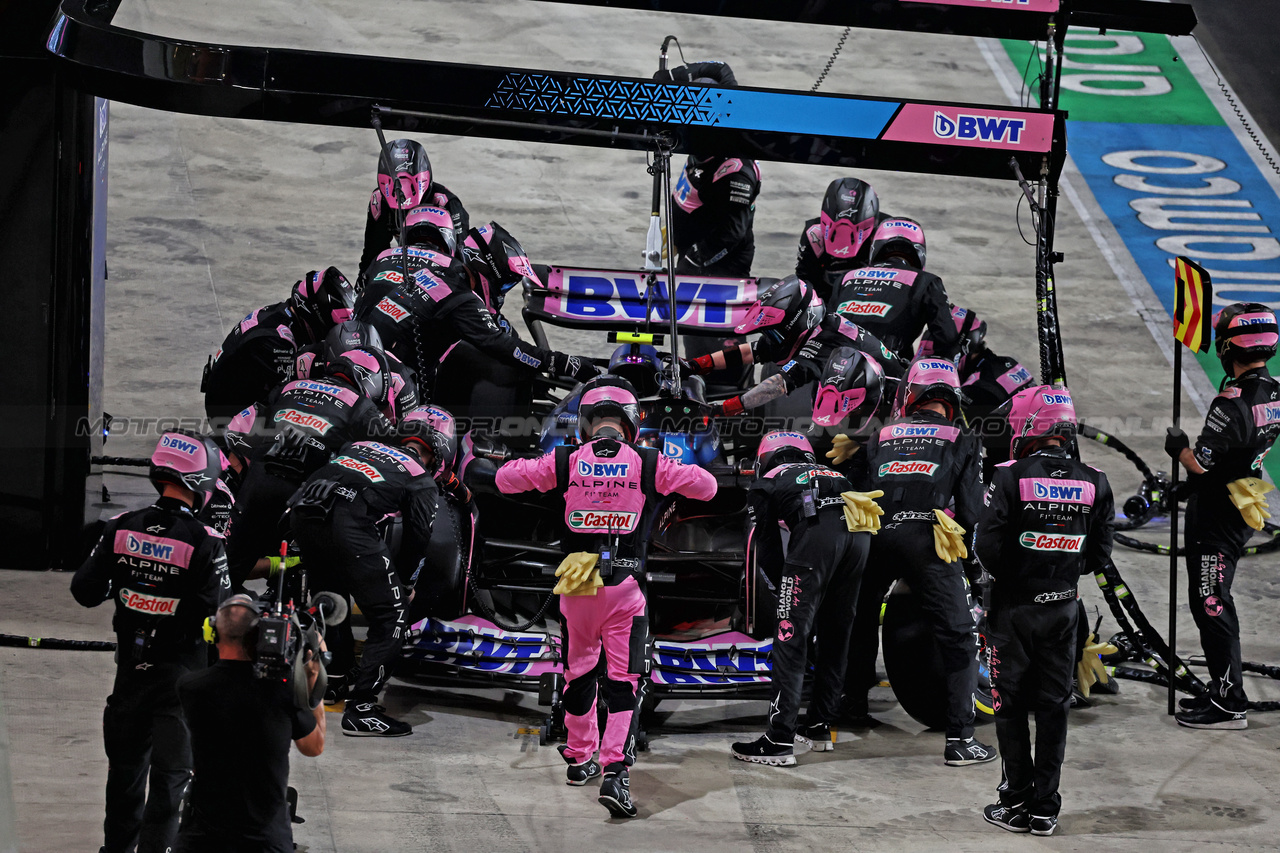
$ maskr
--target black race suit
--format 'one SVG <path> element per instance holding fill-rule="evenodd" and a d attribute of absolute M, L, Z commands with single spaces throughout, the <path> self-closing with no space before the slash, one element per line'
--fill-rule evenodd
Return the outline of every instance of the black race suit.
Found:
<path fill-rule="evenodd" d="M 263 406 L 265 430 L 274 430 L 274 440 L 261 442 L 254 451 L 233 511 L 227 546 L 232 582 L 239 590 L 259 558 L 278 555 L 282 536 L 280 520 L 290 497 L 305 478 L 328 461 L 331 453 L 349 441 L 387 438 L 394 428 L 372 402 L 341 380 L 325 376 L 320 379 L 295 380 L 274 391 Z M 292 451 L 286 448 L 286 439 L 301 436 L 302 447 Z"/>
<path fill-rule="evenodd" d="M 200 632 L 204 618 L 213 613 L 230 588 L 222 539 L 198 521 L 187 505 L 175 499 L 162 497 L 152 506 L 118 516 L 107 523 L 99 543 L 72 579 L 71 591 L 81 606 L 94 607 L 111 598 L 115 603 L 114 627 L 118 644 L 115 682 L 103 716 L 103 733 L 108 763 L 104 851 L 111 853 L 138 850 L 142 853 L 165 853 L 177 831 L 180 802 L 191 775 L 190 741 L 174 687 L 180 675 L 207 665 L 207 649 Z"/>
<path fill-rule="evenodd" d="M 227 420 L 254 403 L 262 402 L 278 386 L 294 378 L 294 361 L 297 347 L 310 341 L 297 339 L 293 315 L 287 304 L 282 302 L 256 310 L 243 319 L 226 338 L 207 366 L 201 388 L 205 395 L 205 406 L 207 417 Z"/>
<path fill-rule="evenodd" d="M 1229 382 L 1223 391 L 1212 401 L 1204 427 L 1193 450 L 1197 461 L 1207 472 L 1188 479 L 1192 494 L 1187 504 L 1186 531 L 1186 563 L 1189 587 L 1189 605 L 1200 634 L 1201 644 L 1209 667 L 1212 697 L 1227 711 L 1244 711 L 1247 701 L 1243 685 L 1238 616 L 1231 589 L 1237 562 L 1253 532 L 1230 500 L 1227 483 L 1246 477 L 1260 477 L 1261 462 L 1280 435 L 1280 384 L 1263 368 L 1252 370 Z"/>
<path fill-rule="evenodd" d="M 357 703 L 373 702 L 391 674 L 402 644 L 409 599 L 431 533 L 439 496 L 433 477 L 404 449 L 373 441 L 359 441 L 342 447 L 335 458 L 312 474 L 291 500 L 291 522 L 312 590 L 330 590 L 353 597 L 370 625 L 359 666 L 353 667 L 354 648 L 348 620 L 332 629 L 333 670 L 352 684 L 351 699 Z M 405 538 L 400 553 L 403 565 L 396 566 L 379 530 L 378 523 L 397 514 L 402 517 Z"/>
<path fill-rule="evenodd" d="M 756 199 L 760 189 L 759 167 L 753 160 L 721 157 L 702 160 L 690 156 L 673 190 L 672 224 L 674 245 L 678 256 L 677 274 L 749 277 L 755 248 L 752 226 Z"/>
<path fill-rule="evenodd" d="M 755 528 L 751 538 L 756 547 L 756 557 L 777 589 L 777 623 L 772 656 L 773 699 L 770 708 L 767 735 L 774 743 L 791 744 L 795 734 L 810 637 L 816 636 L 815 680 L 807 715 L 808 725 L 835 722 L 843 686 L 851 626 L 871 534 L 848 532 L 840 494 L 853 488 L 843 476 L 823 465 L 802 463 L 781 466 L 750 486 L 746 508 Z M 784 552 L 778 524 L 785 524 L 791 536 Z"/>
<path fill-rule="evenodd" d="M 902 358 L 910 361 L 914 354 L 916 340 L 927 325 L 932 335 L 935 356 L 948 359 L 957 351 L 960 341 L 951 313 L 944 285 L 938 276 L 918 269 L 901 259 L 894 258 L 885 262 L 852 270 L 843 275 L 831 301 L 831 310 L 846 315 L 877 338 Z"/>
<path fill-rule="evenodd" d="M 411 271 L 412 281 L 399 284 L 395 289 L 375 301 L 363 295 L 356 305 L 356 319 L 371 324 L 378 330 L 386 350 L 404 363 L 415 367 L 422 403 L 429 402 L 431 381 L 441 357 L 459 341 L 465 341 L 489 356 L 505 363 L 532 371 L 546 371 L 550 368 L 551 352 L 520 339 L 509 327 L 500 326 L 483 302 L 470 288 L 466 268 L 453 258 L 446 265 L 428 258 L 421 270 Z M 391 275 L 401 275 L 397 270 L 390 270 Z M 411 251 L 425 251 L 411 247 Z"/>
<path fill-rule="evenodd" d="M 1082 574 L 1096 573 L 1109 563 L 1114 531 L 1114 501 L 1105 474 L 1068 456 L 1062 449 L 1050 449 L 998 466 L 986 495 L 975 541 L 976 554 L 993 579 L 987 615 L 987 654 L 1003 775 L 999 790 L 1000 802 L 1009 807 L 1026 806 L 1035 817 L 1057 816 L 1062 804 L 1058 789 L 1066 741 L 1067 720 L 1077 648 L 1077 580 Z M 1033 712 L 1037 726 L 1033 759 L 1028 720 Z"/>
<path fill-rule="evenodd" d="M 980 448 L 976 436 L 951 424 L 943 415 L 922 410 L 883 426 L 854 458 L 853 465 L 865 465 L 873 487 L 886 493 L 878 501 L 884 512 L 881 531 L 873 538 L 851 638 L 848 684 L 848 711 L 855 716 L 866 714 L 866 691 L 876 683 L 875 666 L 881 602 L 895 578 L 905 578 L 922 609 L 928 614 L 941 652 L 948 699 L 946 736 L 951 739 L 972 737 L 977 673 L 977 647 L 964 570 L 960 562 L 945 563 L 937 556 L 931 527 L 937 522 L 934 510 L 953 507 L 956 520 L 970 542 L 980 506 L 982 491 Z"/>
<path fill-rule="evenodd" d="M 831 307 L 833 293 L 844 273 L 850 270 L 870 265 L 870 248 L 872 240 L 868 237 L 854 256 L 849 258 L 833 257 L 826 252 L 820 216 L 806 221 L 798 243 L 795 275 L 814 286 L 823 302 Z M 877 223 L 886 219 L 887 215 L 882 213 L 877 216 Z"/>
<path fill-rule="evenodd" d="M 979 354 L 969 356 L 962 361 L 962 391 L 965 416 L 970 427 L 981 436 L 984 449 L 984 479 L 989 480 L 996 465 L 1009 459 L 1011 434 L 1006 411 L 998 409 L 1008 403 L 1019 390 L 1031 386 L 1035 381 L 1033 374 L 1015 359 L 983 349 Z"/>

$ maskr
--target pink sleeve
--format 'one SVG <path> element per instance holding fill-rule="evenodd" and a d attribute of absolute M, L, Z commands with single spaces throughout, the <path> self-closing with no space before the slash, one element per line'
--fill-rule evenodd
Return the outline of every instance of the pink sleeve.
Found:
<path fill-rule="evenodd" d="M 545 492 L 556 486 L 555 463 L 554 453 L 549 453 L 534 459 L 512 459 L 503 464 L 496 473 L 496 484 L 501 493 L 512 494 L 534 490 Z"/>
<path fill-rule="evenodd" d="M 694 465 L 685 465 L 677 463 L 664 456 L 659 458 L 655 479 L 656 489 L 663 494 L 677 493 L 695 500 L 709 500 L 716 495 L 718 487 L 714 475 Z"/>

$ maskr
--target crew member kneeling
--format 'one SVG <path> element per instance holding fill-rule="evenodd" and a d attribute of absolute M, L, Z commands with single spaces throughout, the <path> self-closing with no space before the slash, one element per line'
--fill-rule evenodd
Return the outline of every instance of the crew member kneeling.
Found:
<path fill-rule="evenodd" d="M 1113 496 L 1105 474 L 1071 457 L 1066 445 L 1077 430 L 1074 407 L 1067 390 L 1042 385 L 1017 393 L 1010 409 L 1012 461 L 997 466 L 978 525 L 975 549 L 994 582 L 988 601 L 987 655 L 1003 775 L 997 803 L 984 807 L 984 819 L 1009 831 L 1053 835 L 1062 802 L 1058 790 L 1065 750 L 1068 712 L 1077 657 L 1077 580 L 1082 574 L 1100 572 L 1110 561 L 1114 524 Z M 1028 722 L 1029 713 L 1035 713 L 1036 745 L 1033 759 Z"/>
<path fill-rule="evenodd" d="M 568 742 L 560 751 L 568 764 L 567 779 L 570 785 L 584 785 L 605 770 L 599 798 L 614 817 L 629 818 L 638 814 L 629 792 L 629 777 L 625 762 L 641 661 L 630 661 L 632 631 L 647 633 L 646 604 L 643 588 L 649 535 L 664 495 L 679 494 L 694 500 L 710 500 L 718 491 L 714 475 L 695 466 L 677 464 L 654 449 L 633 445 L 639 430 L 639 409 L 633 387 L 623 379 L 605 375 L 587 382 L 580 397 L 578 431 L 584 442 L 580 447 L 563 446 L 538 458 L 510 460 L 497 471 L 496 486 L 504 493 L 563 491 L 565 507 L 562 549 L 568 554 L 558 570 L 561 614 L 567 630 L 565 712 Z M 609 713 L 603 737 L 598 732 L 596 701 L 602 645 L 607 668 L 601 687 Z M 592 759 L 599 746 L 599 764 Z"/>

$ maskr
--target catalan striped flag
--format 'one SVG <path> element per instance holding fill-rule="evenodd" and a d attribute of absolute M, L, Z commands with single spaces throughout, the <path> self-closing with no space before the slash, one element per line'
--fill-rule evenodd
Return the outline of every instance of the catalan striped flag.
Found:
<path fill-rule="evenodd" d="M 1177 257 L 1175 268 L 1175 291 L 1174 338 L 1195 352 L 1207 352 L 1210 348 L 1212 337 L 1212 286 L 1209 273 L 1197 264 L 1185 257 Z"/>

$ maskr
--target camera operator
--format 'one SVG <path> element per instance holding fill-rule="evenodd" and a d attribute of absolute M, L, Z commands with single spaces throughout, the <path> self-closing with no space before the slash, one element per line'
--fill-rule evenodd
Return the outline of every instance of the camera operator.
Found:
<path fill-rule="evenodd" d="M 148 477 L 161 496 L 153 505 L 114 518 L 106 524 L 102 537 L 71 583 L 71 594 L 84 607 L 95 607 L 110 599 L 115 601 L 114 627 L 118 644 L 116 675 L 103 717 L 103 738 L 108 761 L 103 853 L 168 851 L 178 827 L 178 810 L 192 771 L 189 740 L 174 687 L 181 674 L 206 666 L 207 654 L 200 636 L 200 625 L 230 588 L 222 539 L 200 523 L 196 514 L 209 499 L 223 466 L 222 455 L 211 439 L 176 431 L 163 434 L 152 456 Z"/>
<path fill-rule="evenodd" d="M 211 623 L 220 660 L 214 666 L 179 679 L 177 692 L 191 732 L 194 775 L 175 851 L 194 853 L 288 853 L 294 852 L 287 798 L 289 740 L 304 756 L 317 757 L 324 750 L 326 727 L 323 704 L 311 708 L 299 708 L 290 685 L 276 678 L 256 678 L 253 663 L 261 611 L 257 601 L 241 593 L 224 601 Z M 313 692 L 321 662 L 313 657 L 305 662 L 309 692 Z"/>

